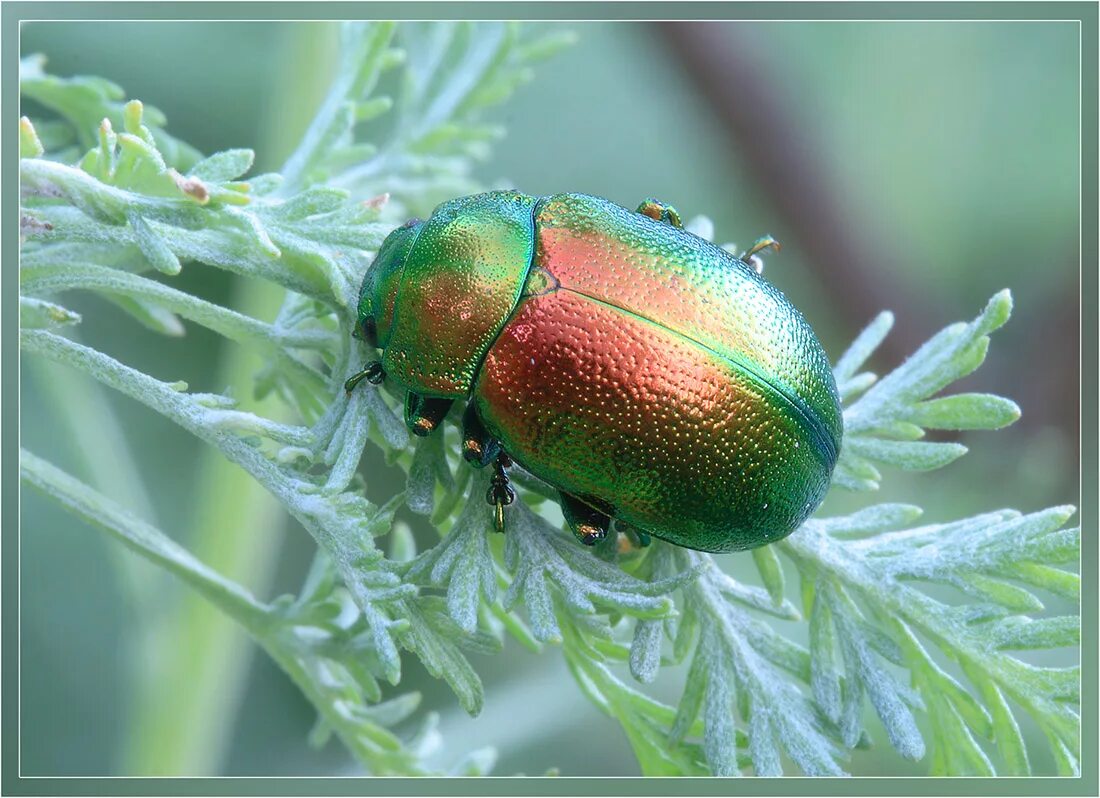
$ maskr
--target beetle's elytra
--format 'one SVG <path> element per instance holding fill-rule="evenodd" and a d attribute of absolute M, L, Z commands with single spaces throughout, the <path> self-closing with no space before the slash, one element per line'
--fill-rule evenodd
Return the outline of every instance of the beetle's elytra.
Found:
<path fill-rule="evenodd" d="M 358 310 L 358 331 L 383 357 L 349 381 L 349 389 L 361 379 L 389 380 L 407 392 L 405 419 L 415 434 L 430 434 L 457 399 L 468 402 L 463 420 L 464 457 L 476 466 L 495 468 L 488 497 L 502 526 L 505 506 L 515 499 L 505 473 L 512 460 L 559 491 L 565 519 L 582 542 L 593 543 L 606 535 L 611 519 L 682 546 L 716 553 L 750 548 L 779 540 L 797 527 L 822 501 L 841 445 L 842 418 L 831 366 L 811 327 L 783 295 L 740 258 L 682 229 L 673 208 L 649 199 L 633 212 L 597 197 L 580 194 L 533 197 L 509 190 L 445 201 L 426 221 L 413 220 L 389 234 L 364 280 Z"/>

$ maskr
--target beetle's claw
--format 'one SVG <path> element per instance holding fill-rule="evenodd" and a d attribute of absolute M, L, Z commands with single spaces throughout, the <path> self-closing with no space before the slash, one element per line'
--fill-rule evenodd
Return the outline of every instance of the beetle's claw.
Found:
<path fill-rule="evenodd" d="M 375 361 L 366 365 L 363 370 L 355 374 L 346 381 L 344 385 L 345 392 L 349 394 L 364 380 L 374 385 L 379 385 L 385 380 L 385 374 L 381 362 Z"/>
<path fill-rule="evenodd" d="M 668 204 L 651 197 L 643 201 L 637 208 L 637 212 L 655 220 L 667 223 L 677 228 L 683 228 L 681 216 L 674 206 Z"/>
<path fill-rule="evenodd" d="M 494 505 L 494 525 L 497 533 L 504 533 L 505 529 L 504 520 L 504 507 L 510 505 L 515 501 L 516 495 L 504 470 L 506 464 L 510 464 L 511 460 L 501 453 L 497 458 L 494 464 L 495 473 L 490 481 L 490 486 L 486 494 L 486 499 L 489 503 Z"/>

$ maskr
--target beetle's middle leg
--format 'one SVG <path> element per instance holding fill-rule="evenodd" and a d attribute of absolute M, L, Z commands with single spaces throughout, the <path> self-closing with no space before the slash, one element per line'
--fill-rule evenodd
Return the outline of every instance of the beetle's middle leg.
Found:
<path fill-rule="evenodd" d="M 475 409 L 473 399 L 467 405 L 463 418 L 462 427 L 462 450 L 464 459 L 476 468 L 482 468 L 495 460 L 501 452 L 501 445 L 488 433 Z"/>
<path fill-rule="evenodd" d="M 486 497 L 487 502 L 494 506 L 494 526 L 498 533 L 504 533 L 504 507 L 513 503 L 515 499 L 515 492 L 505 471 L 512 463 L 511 459 L 502 449 L 500 444 L 485 428 L 471 399 L 467 405 L 463 418 L 463 438 L 462 449 L 464 459 L 476 468 L 482 468 L 492 462 L 494 471 Z"/>

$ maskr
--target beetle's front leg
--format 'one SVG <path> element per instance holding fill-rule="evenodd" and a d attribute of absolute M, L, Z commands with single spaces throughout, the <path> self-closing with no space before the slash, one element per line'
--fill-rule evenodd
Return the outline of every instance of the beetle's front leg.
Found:
<path fill-rule="evenodd" d="M 560 503 L 564 518 L 573 533 L 583 544 L 591 546 L 605 538 L 611 523 L 611 519 L 609 515 L 596 509 L 567 493 L 560 492 Z"/>
<path fill-rule="evenodd" d="M 350 394 L 355 388 L 360 383 L 365 379 L 371 384 L 378 385 L 384 381 L 385 375 L 381 361 L 373 361 L 365 366 L 363 370 L 355 374 L 346 381 L 344 387 L 346 393 Z"/>
<path fill-rule="evenodd" d="M 637 208 L 637 212 L 658 221 L 667 223 L 677 228 L 683 228 L 681 216 L 674 206 L 668 204 L 651 197 L 643 201 Z"/>
<path fill-rule="evenodd" d="M 454 399 L 448 399 L 425 397 L 409 391 L 406 396 L 404 412 L 405 421 L 410 430 L 419 437 L 427 436 L 439 426 L 454 403 Z"/>

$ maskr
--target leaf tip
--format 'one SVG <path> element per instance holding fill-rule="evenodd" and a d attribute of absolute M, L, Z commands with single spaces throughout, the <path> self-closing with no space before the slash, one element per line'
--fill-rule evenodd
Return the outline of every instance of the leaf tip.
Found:
<path fill-rule="evenodd" d="M 19 122 L 19 149 L 21 158 L 32 158 L 41 156 L 44 152 L 44 148 L 39 138 L 31 121 L 27 116 L 22 116 Z"/>
<path fill-rule="evenodd" d="M 980 317 L 980 328 L 983 333 L 992 332 L 1005 324 L 1010 318 L 1013 308 L 1013 301 L 1010 289 L 1006 288 L 994 295 L 987 304 Z"/>
<path fill-rule="evenodd" d="M 1077 507 L 1074 505 L 1067 504 L 1063 505 L 1059 505 L 1051 508 L 1051 514 L 1060 519 L 1060 523 L 1064 523 L 1077 512 Z"/>
<path fill-rule="evenodd" d="M 131 100 L 124 105 L 123 110 L 123 116 L 124 128 L 126 132 L 135 135 L 139 135 L 141 131 L 144 108 L 143 103 L 139 100 Z"/>
<path fill-rule="evenodd" d="M 210 198 L 210 194 L 208 189 L 203 181 L 196 177 L 186 176 L 181 175 L 176 170 L 171 170 L 171 175 L 180 191 L 200 204 L 204 205 L 208 203 Z"/>

